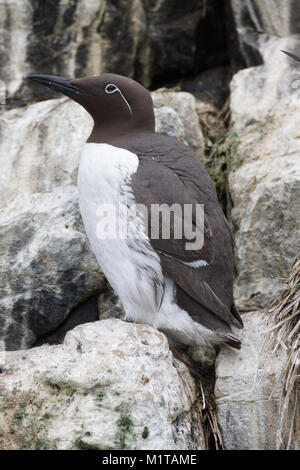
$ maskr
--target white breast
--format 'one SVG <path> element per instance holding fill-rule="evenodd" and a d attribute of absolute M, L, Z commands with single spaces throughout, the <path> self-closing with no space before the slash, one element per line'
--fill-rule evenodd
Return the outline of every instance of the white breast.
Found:
<path fill-rule="evenodd" d="M 147 310 L 156 311 L 162 299 L 164 282 L 159 257 L 153 250 L 147 237 L 142 238 L 120 238 L 117 232 L 117 239 L 106 231 L 108 238 L 103 238 L 105 227 L 101 226 L 103 219 L 108 222 L 110 227 L 115 226 L 116 217 L 122 204 L 126 206 L 126 210 L 136 203 L 130 184 L 132 174 L 136 172 L 138 165 L 138 157 L 129 151 L 106 144 L 87 143 L 84 147 L 80 163 L 78 177 L 79 202 L 83 222 L 94 253 L 103 271 L 113 288 L 119 296 L 126 310 L 132 310 L 132 304 L 142 305 Z M 135 221 L 140 224 L 141 220 Z"/>

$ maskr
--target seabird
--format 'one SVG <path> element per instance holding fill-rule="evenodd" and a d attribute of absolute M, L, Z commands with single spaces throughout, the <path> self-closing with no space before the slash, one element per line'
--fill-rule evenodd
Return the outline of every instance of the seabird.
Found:
<path fill-rule="evenodd" d="M 188 146 L 171 137 L 155 134 L 155 119 L 152 99 L 150 93 L 136 81 L 119 75 L 105 73 L 99 76 L 70 79 L 47 75 L 31 75 L 27 78 L 64 94 L 83 106 L 94 120 L 94 127 L 83 149 L 78 172 L 78 185 L 80 209 L 85 229 L 93 251 L 105 275 L 123 304 L 127 319 L 140 323 L 148 324 L 162 331 L 176 344 L 198 346 L 213 345 L 225 343 L 238 350 L 241 344 L 232 328 L 242 329 L 243 324 L 233 300 L 233 282 L 235 271 L 234 245 L 229 225 L 218 202 L 214 184 L 199 159 Z M 192 221 L 196 226 L 195 211 L 197 204 L 204 204 L 204 245 L 195 249 L 187 249 L 187 240 L 175 238 L 174 231 L 169 239 L 153 236 L 142 215 L 139 221 L 133 220 L 133 224 L 144 224 L 144 237 L 120 237 L 116 239 L 104 239 L 97 235 L 99 219 L 97 210 L 107 204 L 117 207 L 122 197 L 128 214 L 133 206 L 142 205 L 150 212 L 152 205 L 175 204 L 182 208 L 187 204 L 192 205 Z"/>

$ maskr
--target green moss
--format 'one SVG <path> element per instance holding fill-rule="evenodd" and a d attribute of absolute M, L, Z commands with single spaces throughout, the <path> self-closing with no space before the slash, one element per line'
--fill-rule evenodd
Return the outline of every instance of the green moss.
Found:
<path fill-rule="evenodd" d="M 262 134 L 265 133 L 266 129 L 274 122 L 274 120 L 273 116 L 270 116 L 263 120 L 263 121 L 252 118 L 248 119 L 245 124 L 245 128 L 250 128 L 248 129 L 252 132 L 257 132 Z"/>
<path fill-rule="evenodd" d="M 160 398 L 160 405 L 165 408 L 166 406 L 165 400 L 163 396 Z"/>
<path fill-rule="evenodd" d="M 245 127 L 248 127 L 254 125 L 258 122 L 255 118 L 251 118 L 247 120 L 245 124 Z"/>
<path fill-rule="evenodd" d="M 31 444 L 32 446 L 32 441 L 26 441 L 20 446 L 19 450 L 30 450 L 32 449 Z"/>
<path fill-rule="evenodd" d="M 227 218 L 230 218 L 230 214 L 232 207 L 232 202 L 229 190 L 228 179 L 228 175 L 236 166 L 236 157 L 240 141 L 237 131 L 232 131 L 211 145 L 208 156 L 206 167 L 208 172 L 215 183 L 219 201 Z"/>
<path fill-rule="evenodd" d="M 14 420 L 22 420 L 24 417 L 23 413 L 22 413 L 18 411 L 14 414 Z"/>
<path fill-rule="evenodd" d="M 97 406 L 101 406 L 102 402 L 106 396 L 105 392 L 102 390 L 101 390 L 96 394 L 95 399 Z"/>
<path fill-rule="evenodd" d="M 24 419 L 27 415 L 27 410 L 26 412 L 27 407 L 27 403 L 25 402 L 21 402 L 19 406 L 19 407 L 14 414 L 14 417 L 13 417 L 15 421 L 19 421 Z"/>
<path fill-rule="evenodd" d="M 65 391 L 65 393 L 69 396 L 73 396 L 74 392 L 75 394 L 76 389 L 71 386 L 67 386 L 64 391 Z"/>
<path fill-rule="evenodd" d="M 132 427 L 133 424 L 129 416 L 125 415 L 123 415 L 117 422 L 119 426 L 123 429 L 128 430 Z"/>
<path fill-rule="evenodd" d="M 132 421 L 128 415 L 122 415 L 118 421 L 117 422 L 117 430 L 115 438 L 115 445 L 116 445 L 118 449 L 129 449 L 129 442 L 128 442 L 132 436 L 133 432 L 134 425 Z"/>
<path fill-rule="evenodd" d="M 35 444 L 35 445 L 34 449 L 37 450 L 45 450 L 49 449 L 47 442 L 40 439 L 38 439 Z"/>
<path fill-rule="evenodd" d="M 67 383 L 58 383 L 52 378 L 48 378 L 46 382 L 50 387 L 59 392 L 60 391 L 64 392 L 67 396 L 73 396 L 76 391 L 76 387 L 73 386 Z"/>
<path fill-rule="evenodd" d="M 41 439 L 37 439 L 35 442 L 35 440 L 25 441 L 23 444 L 20 448 L 20 450 L 49 450 L 50 448 L 50 447 L 47 442 Z M 52 445 L 51 448 L 52 449 L 53 449 Z"/>
<path fill-rule="evenodd" d="M 92 444 L 89 444 L 85 442 L 80 438 L 78 438 L 75 443 L 78 449 L 83 450 L 98 450 L 100 449 L 96 446 Z"/>
<path fill-rule="evenodd" d="M 49 386 L 57 391 L 60 391 L 61 387 L 50 377 L 51 378 L 47 378 L 46 382 Z"/>

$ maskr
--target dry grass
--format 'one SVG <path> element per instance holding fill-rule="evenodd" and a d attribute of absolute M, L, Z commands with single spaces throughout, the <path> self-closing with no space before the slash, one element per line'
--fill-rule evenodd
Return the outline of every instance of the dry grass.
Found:
<path fill-rule="evenodd" d="M 201 381 L 199 383 L 199 387 L 201 391 L 201 399 L 199 396 L 199 411 L 201 418 L 204 434 L 206 445 L 206 449 L 224 450 L 224 448 L 221 433 L 219 427 L 215 405 L 215 399 L 213 393 L 204 392 Z M 200 401 L 202 402 L 200 406 Z"/>
<path fill-rule="evenodd" d="M 214 395 L 215 375 L 215 364 L 203 364 L 199 362 L 195 362 L 189 354 L 181 350 L 177 350 L 174 346 L 169 345 L 174 357 L 186 365 L 192 377 L 194 378 L 197 391 L 197 398 L 192 407 L 192 421 L 199 430 L 203 429 L 203 435 L 205 442 L 205 450 L 223 450 L 224 448 L 222 438 L 217 419 L 217 415 Z"/>
<path fill-rule="evenodd" d="M 300 251 L 295 261 L 289 277 L 286 281 L 287 287 L 280 297 L 274 302 L 270 308 L 270 312 L 275 316 L 275 325 L 272 329 L 274 333 L 273 342 L 273 353 L 275 354 L 279 348 L 283 348 L 287 353 L 287 362 L 284 379 L 284 384 L 282 389 L 280 415 L 280 428 L 278 432 L 277 449 L 290 449 L 295 428 L 297 411 L 297 385 L 300 375 Z"/>

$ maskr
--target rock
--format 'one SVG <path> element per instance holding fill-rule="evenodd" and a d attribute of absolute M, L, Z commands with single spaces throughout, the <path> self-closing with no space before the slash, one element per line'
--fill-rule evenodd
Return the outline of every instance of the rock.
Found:
<path fill-rule="evenodd" d="M 161 89 L 152 93 L 153 100 L 156 119 L 156 132 L 162 134 L 174 136 L 185 143 L 191 146 L 200 157 L 203 158 L 204 154 L 205 143 L 202 131 L 199 124 L 199 120 L 196 109 L 197 103 L 192 94 L 186 92 L 174 91 L 166 89 Z"/>
<path fill-rule="evenodd" d="M 294 216 L 300 212 L 300 196 L 299 133 L 300 121 L 299 76 L 300 68 L 290 59 L 285 57 L 279 50 L 284 49 L 290 50 L 300 45 L 300 39 L 276 38 L 272 37 L 262 42 L 262 49 L 265 60 L 265 65 L 244 70 L 235 75 L 231 84 L 231 107 L 233 126 L 230 137 L 235 141 L 228 163 L 230 170 L 229 183 L 233 205 L 232 219 L 237 229 L 236 240 L 239 273 L 235 290 L 236 301 L 242 310 L 256 310 L 266 306 L 279 295 L 283 286 L 281 279 L 287 276 L 291 265 L 297 253 L 300 229 L 299 218 Z"/>
<path fill-rule="evenodd" d="M 4 112 L 0 115 L 0 161 L 2 169 L 0 180 L 0 206 L 5 206 L 13 201 L 15 197 L 26 192 L 34 193 L 54 190 L 58 186 L 73 185 L 77 183 L 77 172 L 81 150 L 92 128 L 92 120 L 88 113 L 79 105 L 67 98 L 61 98 L 46 101 Z"/>
<path fill-rule="evenodd" d="M 215 394 L 217 409 L 217 418 L 220 427 L 225 448 L 229 450 L 271 450 L 277 448 L 277 434 L 280 428 L 280 402 L 282 390 L 284 373 L 287 363 L 287 353 L 282 350 L 273 355 L 269 330 L 273 325 L 272 317 L 268 314 L 261 312 L 252 312 L 244 315 L 243 319 L 245 327 L 241 334 L 242 346 L 241 351 L 237 352 L 227 347 L 223 347 L 217 358 L 216 367 L 216 375 Z M 300 443 L 293 440 L 294 447 L 299 447 Z"/>
<path fill-rule="evenodd" d="M 213 64 L 214 66 L 223 65 L 224 57 L 226 62 L 225 41 L 225 35 L 223 6 L 220 1 L 212 0 L 207 1 L 199 0 L 192 0 L 185 2 L 178 0 L 142 0 L 145 9 L 147 25 L 147 29 L 145 37 L 141 43 L 139 53 L 137 57 L 137 76 L 146 86 L 159 87 L 163 83 L 176 81 L 179 77 L 191 74 L 195 71 L 207 69 Z"/>
<path fill-rule="evenodd" d="M 58 344 L 63 343 L 66 333 L 82 323 L 87 323 L 96 321 L 100 318 L 98 305 L 99 303 L 99 297 L 101 297 L 104 288 L 101 286 L 101 294 L 98 293 L 94 295 L 89 296 L 86 300 L 82 300 L 76 307 L 72 308 L 66 319 L 55 328 L 48 333 L 38 337 L 33 346 L 39 346 L 45 344 Z"/>
<path fill-rule="evenodd" d="M 247 0 L 230 0 L 231 19 L 231 23 L 228 30 L 231 46 L 229 53 L 231 57 L 231 62 L 234 69 L 239 69 L 259 65 L 263 63 L 263 55 L 261 49 L 261 42 L 269 39 L 269 36 L 278 37 L 290 37 L 299 33 L 300 17 L 300 10 L 299 3 L 295 0 L 270 0 L 266 2 L 259 0 L 254 0 L 250 2 Z"/>
<path fill-rule="evenodd" d="M 227 129 L 219 109 L 211 103 L 209 102 L 198 99 L 196 99 L 195 106 L 195 110 L 198 116 L 199 121 L 201 130 L 203 134 L 205 143 L 205 151 L 204 158 L 206 163 L 208 160 L 207 155 L 209 151 L 212 144 L 219 141 L 224 138 L 224 135 L 226 135 Z"/>
<path fill-rule="evenodd" d="M 23 349 L 44 342 L 56 343 L 62 341 L 67 330 L 79 323 L 97 318 L 96 311 L 89 303 L 87 308 L 81 303 L 104 288 L 104 279 L 87 242 L 78 207 L 76 184 L 78 164 L 81 150 L 92 126 L 91 119 L 84 109 L 67 98 L 46 101 L 2 113 L 0 120 L 0 161 L 2 169 L 0 184 L 0 200 L 4 207 L 0 213 L 0 223 L 2 264 L 1 268 L 5 281 L 2 285 L 1 311 L 0 315 L 1 339 L 5 339 L 7 349 Z M 156 107 L 157 126 L 159 130 L 191 144 L 201 155 L 204 143 L 195 108 L 195 99 L 189 93 L 171 93 L 162 91 L 152 95 L 159 103 Z M 174 127 L 167 119 L 170 114 L 174 117 Z"/>
<path fill-rule="evenodd" d="M 134 74 L 134 65 L 138 43 L 144 37 L 145 26 L 143 6 L 139 0 L 124 0 L 115 2 L 102 0 L 78 0 L 51 0 L 46 3 L 41 0 L 36 1 L 26 0 L 21 2 L 14 0 L 9 2 L 1 0 L 0 5 L 0 28 L 4 34 L 3 44 L 0 52 L 2 61 L 1 78 L 7 85 L 7 99 L 10 104 L 27 104 L 30 99 L 43 99 L 53 96 L 53 92 L 43 88 L 29 86 L 23 78 L 29 73 L 42 73 L 72 77 L 88 75 L 97 75 L 109 68 L 110 71 L 130 76 Z"/>
<path fill-rule="evenodd" d="M 266 37 L 263 34 L 258 44 L 265 63 L 258 67 L 251 67 L 241 71 L 234 76 L 231 85 L 231 109 L 233 122 L 240 127 L 246 124 L 250 119 L 255 118 L 261 120 L 271 115 L 282 113 L 288 109 L 293 112 L 298 106 L 299 102 L 299 67 L 298 63 L 289 57 L 282 53 L 281 49 L 298 52 L 300 45 L 300 38 L 296 36 L 290 38 Z"/>
<path fill-rule="evenodd" d="M 136 78 L 146 86 L 155 86 L 170 77 L 174 80 L 201 67 L 208 68 L 213 58 L 215 66 L 223 65 L 225 48 L 225 33 L 223 8 L 217 0 L 194 0 L 187 2 L 176 0 L 88 0 L 22 0 L 0 0 L 0 28 L 2 39 L 0 46 L 1 69 L 0 79 L 6 86 L 8 106 L 25 105 L 34 100 L 46 99 L 53 96 L 53 92 L 46 88 L 29 86 L 24 77 L 30 73 L 48 74 L 72 77 L 96 75 L 106 71 Z"/>
<path fill-rule="evenodd" d="M 192 78 L 185 78 L 180 83 L 181 90 L 191 93 L 201 102 L 211 103 L 220 110 L 224 105 L 230 94 L 229 84 L 231 79 L 231 72 L 229 67 L 218 67 L 204 71 Z"/>
<path fill-rule="evenodd" d="M 1 51 L 2 65 L 1 78 L 7 85 L 7 101 L 17 105 L 25 104 L 31 99 L 50 97 L 49 91 L 36 87 L 28 86 L 24 78 L 28 73 L 45 73 L 72 77 L 76 69 L 95 71 L 100 67 L 100 55 L 93 49 L 93 45 L 99 38 L 97 27 L 104 14 L 104 2 L 99 2 L 92 0 L 75 2 L 55 1 L 51 0 L 47 3 L 40 1 L 25 0 L 21 2 L 1 0 L 0 5 L 1 30 L 5 33 Z M 6 51 L 11 51 L 8 55 Z"/>
<path fill-rule="evenodd" d="M 156 122 L 156 132 L 163 135 L 169 135 L 173 137 L 177 137 L 181 142 L 186 143 L 183 124 L 177 112 L 172 108 L 164 105 L 160 107 L 154 104 L 155 108 L 155 113 L 158 118 Z"/>
<path fill-rule="evenodd" d="M 231 6 L 233 11 L 237 29 L 239 30 L 254 31 L 258 33 L 263 33 L 276 36 L 286 37 L 299 33 L 300 13 L 299 3 L 295 0 L 270 0 L 266 2 L 259 0 L 253 0 L 250 2 L 246 0 L 231 0 Z"/>
<path fill-rule="evenodd" d="M 128 324 L 119 320 L 112 319 L 79 326 L 67 334 L 63 345 L 53 346 L 43 346 L 26 351 L 8 352 L 1 376 L 0 395 L 0 449 L 60 449 L 64 450 L 83 449 L 113 450 L 118 449 L 192 450 L 204 448 L 203 432 L 199 427 L 197 439 L 192 431 L 190 416 L 195 396 L 195 385 L 185 365 L 173 358 L 164 335 L 145 325 Z"/>
<path fill-rule="evenodd" d="M 5 209 L 0 213 L 1 291 L 1 306 L 0 310 L 1 338 L 6 344 L 6 349 L 22 349 L 32 346 L 37 338 L 54 330 L 64 321 L 72 309 L 85 299 L 101 289 L 104 284 L 103 275 L 90 249 L 82 224 L 78 206 L 77 189 L 71 186 L 57 188 L 51 192 L 31 194 L 25 193 L 19 196 Z"/>
<path fill-rule="evenodd" d="M 122 304 L 118 297 L 113 290 L 108 282 L 104 289 L 102 289 L 101 293 L 98 298 L 98 307 L 99 319 L 102 320 L 110 318 L 114 318 L 123 320 L 125 317 L 125 312 Z"/>

